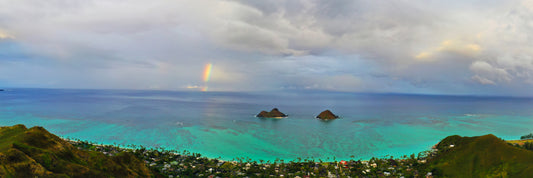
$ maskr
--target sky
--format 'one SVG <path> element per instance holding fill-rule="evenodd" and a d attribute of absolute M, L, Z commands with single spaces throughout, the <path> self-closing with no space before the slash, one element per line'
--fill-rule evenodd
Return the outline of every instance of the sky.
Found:
<path fill-rule="evenodd" d="M 375 0 L 285 0 L 256 1 L 224 0 L 51 0 L 44 1 L 26 0 L 0 0 L 0 87 L 175 90 L 194 91 L 254 91 L 317 90 L 355 92 L 479 95 L 533 96 L 533 0 Z"/>

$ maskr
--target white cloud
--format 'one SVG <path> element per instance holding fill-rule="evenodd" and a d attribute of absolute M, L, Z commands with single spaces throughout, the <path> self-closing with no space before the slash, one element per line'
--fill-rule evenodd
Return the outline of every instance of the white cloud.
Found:
<path fill-rule="evenodd" d="M 0 39 L 15 39 L 15 36 L 11 35 L 6 32 L 4 32 L 4 31 L 0 29 Z"/>
<path fill-rule="evenodd" d="M 486 78 L 482 77 L 478 75 L 476 75 L 472 77 L 472 80 L 476 81 L 482 84 L 486 85 L 491 84 L 489 85 L 493 85 L 497 84 L 493 81 Z"/>
<path fill-rule="evenodd" d="M 476 74 L 475 75 L 475 76 L 471 78 L 482 84 L 496 84 L 496 82 L 504 82 L 508 83 L 512 80 L 512 76 L 504 69 L 495 67 L 488 63 L 484 61 L 474 61 L 476 62 L 472 63 L 469 69 Z"/>
<path fill-rule="evenodd" d="M 485 1 L 481 2 L 447 1 L 369 1 L 357 0 L 335 1 L 321 0 L 281 1 L 228 1 L 190 0 L 176 1 L 156 0 L 148 2 L 141 0 L 124 1 L 116 0 L 60 0 L 35 2 L 30 0 L 0 0 L 0 20 L 0 40 L 0 47 L 15 50 L 22 47 L 29 59 L 18 64 L 1 62 L 4 75 L 19 76 L 9 80 L 15 81 L 25 79 L 27 86 L 52 85 L 58 87 L 77 85 L 89 88 L 150 88 L 173 89 L 204 85 L 201 79 L 203 67 L 207 62 L 214 62 L 212 81 L 209 85 L 210 90 L 266 90 L 289 86 L 350 91 L 375 91 L 385 88 L 390 92 L 430 91 L 447 93 L 452 87 L 474 93 L 481 87 L 501 87 L 494 91 L 521 92 L 527 94 L 533 83 L 533 14 L 532 1 Z M 31 80 L 15 74 L 19 71 L 26 71 L 32 68 L 52 73 L 45 75 L 31 74 Z M 54 82 L 40 83 L 41 78 L 52 78 Z M 490 84 L 486 86 L 472 84 L 472 80 L 482 84 Z M 0 53 L 0 57 L 8 58 L 10 54 Z"/>

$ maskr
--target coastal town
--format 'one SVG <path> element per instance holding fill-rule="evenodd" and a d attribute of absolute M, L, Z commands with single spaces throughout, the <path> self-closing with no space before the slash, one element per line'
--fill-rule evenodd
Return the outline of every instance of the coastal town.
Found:
<path fill-rule="evenodd" d="M 210 177 L 208 178 L 223 177 L 409 177 L 418 176 L 432 177 L 432 172 L 426 169 L 426 163 L 428 158 L 435 155 L 436 149 L 421 153 L 417 155 L 404 156 L 400 158 L 373 158 L 369 160 L 342 160 L 330 162 L 326 162 L 306 159 L 300 159 L 288 161 L 283 160 L 267 161 L 260 160 L 259 162 L 244 158 L 239 158 L 229 161 L 205 158 L 201 154 L 186 152 L 178 152 L 173 150 L 155 149 L 149 149 L 132 145 L 127 147 L 135 147 L 134 149 L 108 145 L 100 145 L 83 141 L 77 141 L 69 140 L 70 143 L 79 149 L 84 150 L 101 152 L 108 156 L 112 156 L 122 152 L 131 152 L 146 163 L 151 169 L 166 177 Z"/>

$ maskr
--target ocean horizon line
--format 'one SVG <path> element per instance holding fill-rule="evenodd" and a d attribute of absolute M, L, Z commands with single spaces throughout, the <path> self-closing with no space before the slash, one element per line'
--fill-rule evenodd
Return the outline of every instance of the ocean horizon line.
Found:
<path fill-rule="evenodd" d="M 417 96 L 422 97 L 426 96 L 435 97 L 454 97 L 477 98 L 498 98 L 505 99 L 503 98 L 518 99 L 533 99 L 533 95 L 502 95 L 480 94 L 449 94 L 427 93 L 417 93 L 395 92 L 379 92 L 357 91 L 350 91 L 328 90 L 306 89 L 288 89 L 272 90 L 232 91 L 221 91 L 213 90 L 209 91 L 178 89 L 174 90 L 170 89 L 146 89 L 124 88 L 68 88 L 36 87 L 0 87 L 0 89 L 4 89 L 6 91 L 21 90 L 63 90 L 96 91 L 118 91 L 131 92 L 135 91 L 142 92 L 140 91 L 149 92 L 172 92 L 195 93 L 230 93 L 253 94 L 261 94 L 284 93 L 292 93 L 315 94 L 322 94 L 326 93 L 335 94 L 371 95 L 380 96 Z"/>

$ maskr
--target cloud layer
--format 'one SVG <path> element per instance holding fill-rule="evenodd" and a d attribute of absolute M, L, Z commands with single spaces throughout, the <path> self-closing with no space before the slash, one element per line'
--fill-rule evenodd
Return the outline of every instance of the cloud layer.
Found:
<path fill-rule="evenodd" d="M 303 0 L 293 1 L 235 1 L 183 0 L 179 1 L 67 0 L 37 1 L 23 0 L 15 1 L 0 0 L 0 21 L 0 85 L 12 87 L 91 88 L 108 88 L 198 90 L 207 84 L 210 91 L 242 91 L 304 89 L 361 92 L 385 92 L 451 94 L 506 95 L 533 95 L 529 92 L 533 87 L 533 24 L 533 1 L 419 1 L 352 1 Z M 213 63 L 212 79 L 206 84 L 202 79 L 203 69 L 206 63 Z"/>

